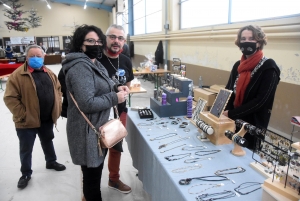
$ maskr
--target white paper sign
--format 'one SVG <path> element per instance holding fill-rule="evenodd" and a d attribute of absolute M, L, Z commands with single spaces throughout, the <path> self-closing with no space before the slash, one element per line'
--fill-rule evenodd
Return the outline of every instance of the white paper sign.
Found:
<path fill-rule="evenodd" d="M 23 44 L 28 44 L 31 42 L 29 41 L 34 41 L 34 37 L 32 36 L 27 36 L 25 37 L 10 37 L 10 40 L 12 45 Z"/>

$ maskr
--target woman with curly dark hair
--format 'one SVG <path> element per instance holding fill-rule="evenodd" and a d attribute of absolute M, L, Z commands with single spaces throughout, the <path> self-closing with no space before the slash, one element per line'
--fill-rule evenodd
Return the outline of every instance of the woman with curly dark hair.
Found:
<path fill-rule="evenodd" d="M 270 118 L 276 89 L 280 79 L 280 70 L 273 59 L 268 58 L 264 56 L 262 49 L 267 44 L 266 40 L 266 36 L 262 29 L 257 26 L 249 25 L 239 29 L 235 43 L 239 48 L 243 54 L 240 60 L 235 63 L 231 72 L 229 80 L 225 88 L 233 91 L 233 92 L 229 101 L 223 114 L 234 120 L 241 119 L 259 128 L 267 129 Z M 248 133 L 246 133 L 245 138 L 249 142 L 248 147 L 250 149 L 255 149 L 255 140 L 256 138 Z"/>
<path fill-rule="evenodd" d="M 105 36 L 101 30 L 95 26 L 83 25 L 76 29 L 72 38 L 70 53 L 66 55 L 65 59 L 62 63 L 62 71 L 65 76 L 66 92 L 68 103 L 67 112 L 68 116 L 67 121 L 67 133 L 69 148 L 72 160 L 75 165 L 80 165 L 83 175 L 83 190 L 84 196 L 87 201 L 102 201 L 100 188 L 101 178 L 104 160 L 107 150 L 98 145 L 98 137 L 85 120 L 74 103 L 70 96 L 70 92 L 75 99 L 80 109 L 94 126 L 98 128 L 107 122 L 110 114 L 110 109 L 114 106 L 125 101 L 125 97 L 129 91 L 128 87 L 114 85 L 114 82 L 110 79 L 106 70 L 96 59 L 100 53 L 105 41 Z"/>

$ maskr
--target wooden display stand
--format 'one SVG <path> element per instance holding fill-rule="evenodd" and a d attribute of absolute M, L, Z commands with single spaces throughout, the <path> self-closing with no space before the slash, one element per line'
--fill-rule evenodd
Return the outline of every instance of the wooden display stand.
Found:
<path fill-rule="evenodd" d="M 246 153 L 241 146 L 240 146 L 235 143 L 234 144 L 234 148 L 231 152 L 233 155 L 238 156 L 244 156 Z M 243 124 L 243 125 L 239 132 L 234 135 L 240 135 L 238 136 L 244 137 L 244 135 L 245 135 L 247 131 L 244 128 L 245 124 Z"/>
<path fill-rule="evenodd" d="M 281 195 L 287 199 L 285 200 L 298 201 L 300 200 L 300 195 L 298 195 L 298 190 L 296 189 L 292 189 L 289 185 L 289 181 L 293 181 L 292 180 L 293 175 L 296 175 L 298 177 L 300 176 L 299 173 L 298 173 L 294 171 L 290 171 L 288 172 L 287 183 L 286 188 L 284 188 L 285 179 L 279 180 L 274 179 L 273 183 L 272 180 L 272 178 L 269 178 L 265 180 L 263 185 L 262 185 L 264 189 L 268 189 L 272 190 L 268 193 L 275 198 L 276 196 L 275 194 L 269 193 L 273 191 L 280 194 Z M 291 145 L 291 146 L 296 149 L 298 150 L 296 151 L 300 150 L 300 146 L 299 142 L 297 142 Z M 287 172 L 286 168 L 284 171 Z"/>
<path fill-rule="evenodd" d="M 229 144 L 233 142 L 225 136 L 225 131 L 228 130 L 232 131 L 233 133 L 235 130 L 235 122 L 229 118 L 223 115 L 220 116 L 220 118 L 218 118 L 207 111 L 200 113 L 200 119 L 204 121 L 204 122 L 214 128 L 214 133 L 211 135 L 206 135 L 209 140 L 214 144 L 216 145 Z"/>

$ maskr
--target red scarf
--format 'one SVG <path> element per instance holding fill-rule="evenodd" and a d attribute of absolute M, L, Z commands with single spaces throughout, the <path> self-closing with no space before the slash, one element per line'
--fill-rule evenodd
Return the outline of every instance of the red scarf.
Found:
<path fill-rule="evenodd" d="M 255 53 L 249 58 L 248 59 L 243 55 L 240 61 L 240 66 L 239 64 L 238 70 L 239 76 L 236 87 L 236 96 L 234 102 L 234 106 L 235 108 L 240 106 L 242 104 L 244 97 L 245 91 L 250 81 L 251 75 L 251 73 L 253 70 L 257 65 L 262 58 L 263 56 L 263 52 L 260 50 L 259 50 Z"/>
<path fill-rule="evenodd" d="M 122 54 L 120 53 L 124 50 L 122 49 L 121 49 L 116 53 L 112 52 L 109 48 L 106 47 L 106 50 L 108 54 L 109 55 L 113 57 L 118 56 L 120 54 Z"/>

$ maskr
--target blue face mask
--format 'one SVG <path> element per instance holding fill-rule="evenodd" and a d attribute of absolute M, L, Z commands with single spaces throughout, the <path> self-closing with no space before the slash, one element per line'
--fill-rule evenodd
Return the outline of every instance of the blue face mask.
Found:
<path fill-rule="evenodd" d="M 32 57 L 30 58 L 29 59 L 29 66 L 35 69 L 38 69 L 42 67 L 43 65 L 44 59 L 39 57 Z"/>

